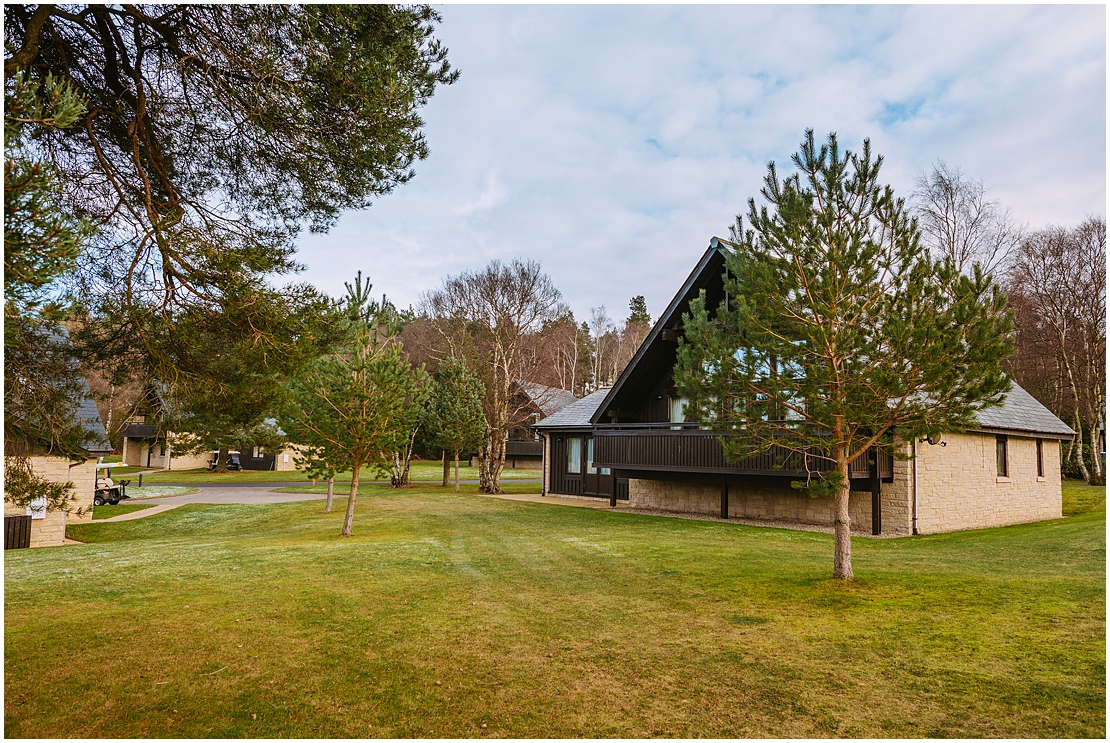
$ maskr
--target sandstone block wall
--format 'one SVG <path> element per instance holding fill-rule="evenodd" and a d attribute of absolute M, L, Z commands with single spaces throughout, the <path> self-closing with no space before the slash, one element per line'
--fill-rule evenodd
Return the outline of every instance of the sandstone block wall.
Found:
<path fill-rule="evenodd" d="M 996 459 L 996 436 L 986 434 L 945 434 L 946 447 L 918 444 L 918 527 L 921 534 L 1007 525 L 1061 517 L 1060 445 L 1058 441 L 1043 440 L 1043 478 L 1037 477 L 1036 439 L 1010 436 L 1007 443 L 1008 477 L 998 478 Z"/>
<path fill-rule="evenodd" d="M 72 513 L 48 510 L 44 518 L 32 519 L 30 543 L 32 547 L 49 546 L 61 546 L 64 542 L 66 523 L 80 523 L 92 520 L 92 505 L 95 482 L 95 458 L 88 459 L 83 463 L 74 464 L 70 459 L 55 457 L 31 457 L 30 461 L 35 472 L 53 482 L 69 482 L 73 484 Z M 23 515 L 28 511 L 5 502 L 5 515 Z M 77 510 L 85 511 L 78 516 Z"/>
<path fill-rule="evenodd" d="M 777 485 L 754 479 L 750 481 L 731 481 L 729 487 L 729 517 L 826 525 L 832 525 L 834 520 L 834 500 L 830 497 L 814 497 L 790 487 L 787 481 Z M 629 506 L 720 516 L 720 488 L 719 484 L 663 480 L 629 479 Z M 904 486 L 899 493 L 887 482 L 883 487 L 883 533 L 909 533 L 908 507 L 904 500 Z M 871 493 L 852 491 L 849 500 L 849 514 L 854 532 L 871 533 Z"/>

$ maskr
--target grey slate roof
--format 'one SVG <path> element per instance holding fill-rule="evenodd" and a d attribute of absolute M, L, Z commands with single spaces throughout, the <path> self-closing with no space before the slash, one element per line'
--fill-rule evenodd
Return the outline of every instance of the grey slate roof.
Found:
<path fill-rule="evenodd" d="M 609 388 L 603 388 L 568 405 L 554 414 L 536 423 L 532 427 L 538 429 L 592 427 L 591 418 L 604 401 L 610 390 Z"/>
<path fill-rule="evenodd" d="M 1073 436 L 1075 432 L 1015 382 L 1014 382 L 1002 406 L 981 411 L 977 415 L 978 422 L 984 429 L 997 429 L 1048 434 L 1067 437 Z"/>
<path fill-rule="evenodd" d="M 530 382 L 520 382 L 519 386 L 522 390 L 540 410 L 545 417 L 552 415 L 578 400 L 571 392 L 557 388 Z"/>
<path fill-rule="evenodd" d="M 91 395 L 91 391 L 85 379 L 81 376 L 81 383 L 83 390 L 82 398 L 78 407 L 77 414 L 82 423 L 87 435 L 84 447 L 90 456 L 99 456 L 112 453 L 112 449 L 95 403 Z"/>

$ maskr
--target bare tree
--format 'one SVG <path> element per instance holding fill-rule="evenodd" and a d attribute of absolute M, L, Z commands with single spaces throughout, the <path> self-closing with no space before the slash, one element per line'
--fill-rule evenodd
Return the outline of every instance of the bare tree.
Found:
<path fill-rule="evenodd" d="M 1073 462 L 1084 480 L 1098 485 L 1105 482 L 1105 470 L 1098 452 L 1105 427 L 1106 401 L 1105 269 L 1106 255 L 1106 226 L 1102 217 L 1090 217 L 1074 230 L 1052 226 L 1029 235 L 1016 253 L 1008 278 L 1008 292 L 1017 323 L 1017 352 L 1012 362 L 1013 374 L 1061 418 L 1070 421 L 1079 434 L 1064 460 Z M 1090 443 L 1089 458 L 1084 451 L 1085 433 Z"/>
<path fill-rule="evenodd" d="M 514 259 L 508 266 L 495 259 L 485 269 L 447 278 L 440 289 L 422 295 L 419 312 L 429 320 L 440 336 L 440 357 L 472 358 L 485 388 L 483 404 L 487 435 L 479 453 L 480 492 L 500 493 L 499 480 L 504 464 L 506 439 L 511 429 L 531 422 L 526 413 L 514 406 L 515 384 L 522 381 L 531 381 L 545 358 L 537 337 L 569 313 L 559 291 L 537 262 Z"/>
<path fill-rule="evenodd" d="M 991 199 L 981 180 L 966 178 L 958 167 L 951 167 L 938 159 L 931 172 L 918 174 L 911 202 L 926 244 L 937 257 L 950 257 L 961 272 L 968 273 L 977 262 L 986 274 L 992 274 L 1004 270 L 1013 252 L 1022 241 L 1025 226 L 1012 218 L 1009 210 L 1002 208 L 998 201 Z"/>
<path fill-rule="evenodd" d="M 122 444 L 123 430 L 135 413 L 143 396 L 144 386 L 141 380 L 118 373 L 122 370 L 110 370 L 97 367 L 86 366 L 83 371 L 107 434 L 113 448 L 118 450 Z"/>
<path fill-rule="evenodd" d="M 596 390 L 612 384 L 613 370 L 613 360 L 618 350 L 619 340 L 616 327 L 607 313 L 606 308 L 603 306 L 592 308 L 589 325 L 593 350 L 593 360 L 591 372 L 591 390 Z"/>

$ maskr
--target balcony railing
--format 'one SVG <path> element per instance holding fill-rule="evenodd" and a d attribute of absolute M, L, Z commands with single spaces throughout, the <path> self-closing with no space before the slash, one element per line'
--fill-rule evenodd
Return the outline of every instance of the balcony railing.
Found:
<path fill-rule="evenodd" d="M 833 470 L 833 463 L 824 457 L 819 447 L 802 452 L 778 446 L 757 455 L 729 462 L 715 432 L 701 430 L 696 424 L 626 424 L 607 428 L 600 425 L 594 433 L 595 462 L 598 466 L 629 469 L 802 477 Z M 871 476 L 868 456 L 856 458 L 849 468 L 849 479 L 862 479 Z M 893 459 L 890 453 L 880 448 L 878 458 L 880 478 L 888 481 L 893 478 Z"/>
<path fill-rule="evenodd" d="M 508 439 L 506 442 L 506 457 L 542 456 L 543 452 L 543 441 L 531 440 Z"/>

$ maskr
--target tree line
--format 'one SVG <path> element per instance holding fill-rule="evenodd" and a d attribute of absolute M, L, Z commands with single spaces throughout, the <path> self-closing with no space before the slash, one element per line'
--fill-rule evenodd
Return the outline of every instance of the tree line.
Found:
<path fill-rule="evenodd" d="M 1063 458 L 1064 475 L 1098 485 L 1105 485 L 1106 385 L 1106 224 L 1104 216 L 1091 215 L 1075 226 L 1050 225 L 1034 231 L 991 198 L 982 181 L 967 177 L 958 169 L 939 161 L 928 173 L 920 174 L 911 201 L 926 245 L 939 257 L 950 259 L 959 271 L 970 273 L 976 265 L 986 274 L 994 277 L 1005 293 L 1015 322 L 1013 355 L 1005 359 L 1005 368 L 1019 384 L 1077 432 L 1075 440 L 1066 445 Z"/>

